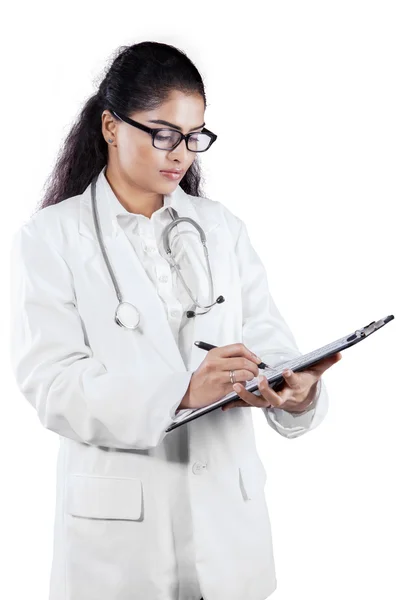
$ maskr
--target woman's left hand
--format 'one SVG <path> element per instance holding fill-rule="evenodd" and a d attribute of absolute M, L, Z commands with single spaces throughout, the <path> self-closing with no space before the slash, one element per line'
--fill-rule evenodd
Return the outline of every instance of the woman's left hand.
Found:
<path fill-rule="evenodd" d="M 275 392 L 264 375 L 262 380 L 258 385 L 261 397 L 245 389 L 243 385 L 239 383 L 233 385 L 234 391 L 240 396 L 241 400 L 234 400 L 225 404 L 222 408 L 223 411 L 235 407 L 251 406 L 258 407 L 271 407 L 280 408 L 289 412 L 300 412 L 304 411 L 314 398 L 318 382 L 325 370 L 326 370 L 339 361 L 342 357 L 341 353 L 336 353 L 330 357 L 323 359 L 311 367 L 307 370 L 297 372 L 283 371 L 284 386 L 279 392 Z"/>

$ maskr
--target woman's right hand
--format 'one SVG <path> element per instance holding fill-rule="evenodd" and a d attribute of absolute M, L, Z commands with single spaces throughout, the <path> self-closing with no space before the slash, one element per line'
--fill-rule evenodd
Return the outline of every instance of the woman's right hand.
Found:
<path fill-rule="evenodd" d="M 189 386 L 179 408 L 180 409 L 188 408 L 192 409 L 207 406 L 233 391 L 232 384 L 229 371 L 233 369 L 236 382 L 244 383 L 259 375 L 258 364 L 263 360 L 254 354 L 242 343 L 236 343 L 215 348 L 208 351 L 203 361 L 192 375 Z"/>

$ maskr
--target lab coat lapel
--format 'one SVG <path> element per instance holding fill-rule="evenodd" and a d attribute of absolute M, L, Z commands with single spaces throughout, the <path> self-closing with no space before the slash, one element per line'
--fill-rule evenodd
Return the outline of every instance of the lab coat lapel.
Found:
<path fill-rule="evenodd" d="M 123 299 L 133 304 L 138 309 L 140 316 L 140 329 L 154 348 L 171 366 L 175 370 L 187 370 L 170 327 L 163 303 L 131 244 L 113 213 L 103 186 L 98 181 L 96 187 L 97 206 L 100 226 L 107 254 L 120 288 Z M 208 294 L 209 285 L 203 248 L 198 234 L 191 224 L 184 222 L 178 224 L 175 228 L 180 233 L 190 228 L 195 232 L 193 236 L 182 235 L 182 244 L 190 262 L 195 267 L 198 290 L 204 290 L 202 294 Z M 180 216 L 189 216 L 202 226 L 206 234 L 219 226 L 218 222 L 205 217 L 201 220 L 188 194 L 179 186 L 174 191 L 174 205 Z M 80 204 L 80 214 L 79 231 L 82 236 L 91 238 L 98 243 L 91 207 L 91 184 L 83 192 Z M 205 315 L 195 317 L 193 341 L 197 339 L 208 339 L 211 332 L 207 326 L 210 322 Z M 106 273 L 111 287 L 113 287 L 112 278 Z M 201 298 L 201 304 L 209 304 L 207 299 L 204 303 Z M 118 303 L 117 295 L 115 296 L 116 308 Z M 99 245 L 98 253 L 102 251 Z"/>

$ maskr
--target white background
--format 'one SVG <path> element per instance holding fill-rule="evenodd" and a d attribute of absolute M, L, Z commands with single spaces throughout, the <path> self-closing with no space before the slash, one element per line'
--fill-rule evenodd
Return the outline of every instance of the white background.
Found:
<path fill-rule="evenodd" d="M 258 408 L 253 410 L 258 448 L 268 474 L 265 491 L 272 522 L 278 584 L 273 600 L 393 599 L 400 597 L 399 568 L 399 371 L 399 178 L 400 116 L 399 60 L 400 52 L 398 3 L 379 0 L 246 2 L 243 6 L 224 2 L 154 2 L 20 2 L 3 12 L 1 41 L 2 175 L 1 263 L 3 283 L 9 275 L 8 253 L 12 234 L 35 210 L 60 146 L 86 98 L 96 90 L 113 52 L 120 46 L 151 39 L 177 45 L 194 61 L 204 78 L 207 93 L 206 126 L 218 135 L 218 141 L 202 158 L 206 196 L 221 201 L 246 223 L 253 243 L 267 269 L 271 293 L 304 354 L 390 313 L 397 318 L 365 341 L 343 352 L 343 359 L 324 374 L 330 400 L 329 414 L 316 430 L 290 441 L 272 430 Z M 0 590 L 0 598 L 40 600 L 47 598 L 52 547 L 57 435 L 41 427 L 36 414 L 16 388 L 9 365 L 7 337 L 9 303 L 5 292 L 2 296 L 2 369 Z"/>

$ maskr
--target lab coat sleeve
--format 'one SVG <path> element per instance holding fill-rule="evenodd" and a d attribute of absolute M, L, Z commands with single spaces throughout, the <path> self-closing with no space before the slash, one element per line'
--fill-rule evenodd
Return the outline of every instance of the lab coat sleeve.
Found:
<path fill-rule="evenodd" d="M 106 366 L 96 358 L 85 341 L 81 320 L 76 306 L 72 274 L 67 263 L 57 250 L 39 231 L 33 218 L 14 234 L 11 251 L 11 328 L 10 333 L 11 365 L 19 389 L 36 411 L 43 426 L 67 438 L 95 446 L 130 449 L 147 449 L 157 447 L 166 435 L 165 430 L 174 420 L 176 411 L 188 387 L 192 371 L 172 372 L 154 377 L 150 383 L 142 373 L 122 374 L 108 372 Z"/>
<path fill-rule="evenodd" d="M 302 355 L 291 331 L 279 311 L 270 293 L 266 271 L 262 262 L 251 243 L 245 223 L 241 221 L 235 248 L 237 255 L 241 281 L 243 321 L 243 343 L 269 366 L 274 367 Z M 282 436 L 289 438 L 297 437 L 317 427 L 328 413 L 328 396 L 325 383 L 320 379 L 317 387 L 317 391 L 313 407 L 307 412 L 297 414 L 289 412 L 279 408 L 262 408 L 269 425 Z"/>

